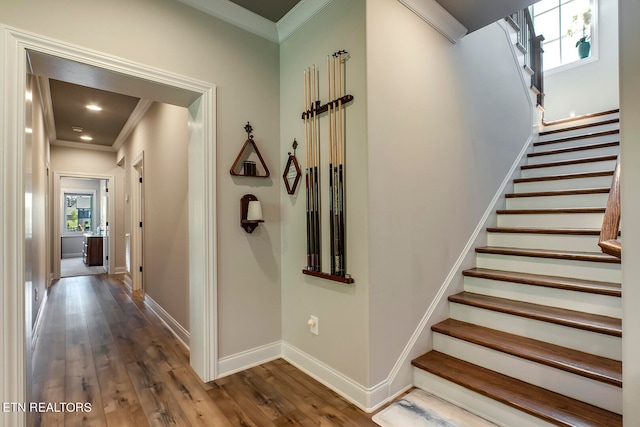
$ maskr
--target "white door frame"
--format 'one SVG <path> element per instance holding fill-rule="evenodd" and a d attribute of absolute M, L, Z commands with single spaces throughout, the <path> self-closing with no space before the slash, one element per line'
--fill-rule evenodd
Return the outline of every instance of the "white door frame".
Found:
<path fill-rule="evenodd" d="M 135 176 L 136 180 L 132 179 L 130 191 L 132 195 L 132 207 L 131 211 L 132 215 L 131 222 L 131 247 L 130 253 L 132 257 L 131 264 L 132 286 L 132 290 L 145 292 L 144 281 L 144 272 L 140 270 L 144 265 L 144 227 L 146 224 L 144 207 L 144 151 L 132 161 L 132 177 Z M 143 182 L 139 182 L 140 178 L 143 178 Z M 142 227 L 138 224 L 142 222 Z"/>
<path fill-rule="evenodd" d="M 26 63 L 27 50 L 34 51 L 78 62 L 196 94 L 199 98 L 189 106 L 189 141 L 188 145 L 189 179 L 189 238 L 190 364 L 203 381 L 209 381 L 217 378 L 217 241 L 216 218 L 216 112 L 215 85 L 164 71 L 10 27 L 0 25 L 0 126 L 0 199 L 0 381 L 0 402 L 26 402 L 26 374 L 32 363 L 26 360 L 26 331 L 24 271 L 24 167 Z M 4 413 L 0 420 L 0 427 L 26 426 L 26 413 Z"/>
<path fill-rule="evenodd" d="M 61 184 L 61 178 L 84 178 L 102 180 L 109 180 L 110 191 L 107 194 L 109 206 L 108 218 L 110 225 L 114 225 L 113 229 L 115 232 L 115 177 L 112 175 L 108 175 L 53 171 L 54 178 L 53 189 L 54 210 L 53 213 L 53 233 L 52 258 L 57 261 L 53 263 L 53 270 L 52 275 L 55 280 L 61 278 L 61 231 L 63 195 L 63 190 Z M 109 260 L 115 260 L 115 247 L 110 240 L 108 247 L 109 249 Z M 115 274 L 114 266 L 110 261 L 108 274 Z M 113 238 L 110 235 L 109 239 Z"/>

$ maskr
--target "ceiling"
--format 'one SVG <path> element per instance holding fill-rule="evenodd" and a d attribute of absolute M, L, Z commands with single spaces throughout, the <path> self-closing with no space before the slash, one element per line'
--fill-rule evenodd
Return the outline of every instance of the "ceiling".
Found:
<path fill-rule="evenodd" d="M 138 98 L 65 82 L 49 78 L 49 84 L 55 131 L 57 140 L 79 143 L 84 143 L 109 147 L 113 145 L 140 99 Z M 101 107 L 102 111 L 94 111 L 87 108 L 88 105 L 95 105 Z M 92 137 L 91 141 L 84 141 L 80 137 Z"/>
<path fill-rule="evenodd" d="M 273 22 L 277 22 L 298 3 L 301 1 L 299 0 L 230 0 L 234 3 Z"/>

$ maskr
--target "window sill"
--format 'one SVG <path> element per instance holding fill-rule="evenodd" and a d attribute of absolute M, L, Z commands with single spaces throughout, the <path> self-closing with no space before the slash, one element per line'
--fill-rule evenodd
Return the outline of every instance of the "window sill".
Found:
<path fill-rule="evenodd" d="M 592 63 L 598 61 L 598 54 L 592 51 L 590 57 L 576 61 L 566 64 L 544 71 L 544 76 L 550 76 L 555 74 L 560 73 Z"/>

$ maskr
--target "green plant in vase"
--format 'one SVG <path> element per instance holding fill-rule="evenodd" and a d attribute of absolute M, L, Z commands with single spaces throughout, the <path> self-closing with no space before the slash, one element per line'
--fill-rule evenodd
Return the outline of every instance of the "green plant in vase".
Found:
<path fill-rule="evenodd" d="M 571 38 L 577 33 L 576 29 L 582 28 L 582 37 L 576 42 L 576 46 L 578 49 L 578 54 L 581 60 L 590 56 L 590 44 L 589 40 L 590 36 L 587 32 L 587 28 L 590 27 L 592 16 L 591 9 L 587 8 L 580 16 L 576 14 L 572 18 L 573 23 L 572 27 L 568 29 L 567 33 Z"/>

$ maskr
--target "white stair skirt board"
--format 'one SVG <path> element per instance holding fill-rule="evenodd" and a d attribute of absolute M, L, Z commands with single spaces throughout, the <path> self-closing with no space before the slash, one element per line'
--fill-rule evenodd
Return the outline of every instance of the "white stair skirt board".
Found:
<path fill-rule="evenodd" d="M 546 234 L 519 233 L 488 232 L 488 246 L 505 247 L 515 247 L 527 249 L 542 249 L 555 250 L 578 251 L 587 251 L 596 252 L 600 250 L 598 245 L 599 235 Z"/>
<path fill-rule="evenodd" d="M 617 155 L 619 152 L 619 146 L 609 146 L 611 147 L 593 148 L 585 149 L 585 150 L 565 152 L 529 157 L 528 160 L 528 165 L 534 165 L 552 162 L 587 158 L 611 155 Z M 550 149 L 555 150 L 556 146 Z M 549 147 L 547 147 L 548 151 Z"/>
<path fill-rule="evenodd" d="M 497 214 L 497 227 L 518 227 L 561 228 L 601 228 L 604 215 L 604 213 L 550 213 L 538 214 L 540 213 L 530 214 Z"/>
<path fill-rule="evenodd" d="M 490 422 L 422 390 L 413 391 L 374 416 L 372 420 L 382 427 L 497 427 L 496 424 Z"/>
<path fill-rule="evenodd" d="M 504 404 L 437 376 L 420 369 L 414 367 L 414 382 L 416 387 L 438 396 L 446 396 L 447 400 L 480 416 L 489 420 L 502 420 L 498 425 L 506 427 L 557 427 L 552 424 L 546 422 L 538 418 Z"/>
<path fill-rule="evenodd" d="M 522 178 L 529 178 L 547 176 L 553 176 L 565 174 L 586 172 L 590 172 L 594 170 L 614 170 L 616 166 L 616 160 L 606 160 L 594 162 L 582 163 L 569 165 L 542 167 L 522 170 Z"/>
<path fill-rule="evenodd" d="M 613 296 L 533 285 L 524 284 L 473 277 L 464 277 L 464 290 L 473 293 L 555 307 L 584 312 L 622 319 L 621 298 Z"/>
<path fill-rule="evenodd" d="M 569 127 L 577 126 L 594 123 L 600 123 L 603 121 L 619 118 L 619 113 L 612 113 L 610 114 L 581 119 L 577 119 L 570 122 L 553 125 L 544 126 L 541 128 L 541 132 L 550 131 L 561 129 L 565 129 Z"/>
<path fill-rule="evenodd" d="M 575 178 L 569 179 L 559 179 L 544 181 L 523 182 L 514 184 L 514 193 L 521 193 L 547 191 L 566 190 L 597 188 L 610 188 L 612 181 L 612 175 L 604 175 L 605 176 Z"/>
<path fill-rule="evenodd" d="M 619 134 L 610 134 L 612 135 L 591 136 L 584 138 L 576 139 L 560 142 L 555 142 L 550 144 L 534 145 L 533 150 L 534 153 L 547 151 L 551 150 L 577 147 L 581 147 L 587 145 L 620 141 Z M 566 137 L 562 134 L 556 134 L 555 138 L 548 140 L 553 141 Z M 544 141 L 535 141 L 539 143 Z"/>
<path fill-rule="evenodd" d="M 618 387 L 521 358 L 462 340 L 434 332 L 434 349 L 440 352 L 488 369 L 561 394 L 620 414 L 622 410 L 622 388 Z"/>
<path fill-rule="evenodd" d="M 534 339 L 616 360 L 621 360 L 622 354 L 622 342 L 621 338 L 537 320 L 455 303 L 450 303 L 450 317 L 453 319 Z"/>
<path fill-rule="evenodd" d="M 599 207 L 605 207 L 608 199 L 608 193 L 597 193 L 593 194 L 579 194 L 565 195 L 543 196 L 524 197 L 506 198 L 506 209 L 530 209 L 553 208 Z"/>
<path fill-rule="evenodd" d="M 482 253 L 478 253 L 476 257 L 478 268 L 484 268 L 497 270 L 512 271 L 534 274 L 539 274 L 543 272 L 548 275 L 617 283 L 621 283 L 621 264 L 597 262 L 522 256 Z"/>

